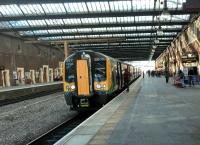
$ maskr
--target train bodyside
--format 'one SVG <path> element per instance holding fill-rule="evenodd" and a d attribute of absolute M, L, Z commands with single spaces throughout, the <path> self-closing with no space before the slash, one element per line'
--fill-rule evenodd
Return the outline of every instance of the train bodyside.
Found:
<path fill-rule="evenodd" d="M 67 58 L 64 62 L 64 91 L 65 97 L 67 104 L 71 106 L 71 108 L 77 110 L 81 108 L 94 108 L 99 107 L 107 103 L 111 99 L 112 94 L 124 88 L 124 81 L 123 81 L 125 69 L 128 69 L 131 75 L 130 81 L 139 76 L 136 72 L 134 67 L 102 54 L 91 51 L 81 51 L 73 54 Z"/>

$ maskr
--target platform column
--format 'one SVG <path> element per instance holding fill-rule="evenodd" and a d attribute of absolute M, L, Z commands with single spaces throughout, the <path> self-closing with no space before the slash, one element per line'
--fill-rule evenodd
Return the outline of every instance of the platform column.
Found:
<path fill-rule="evenodd" d="M 69 56 L 70 52 L 70 50 L 69 45 L 67 41 L 64 41 L 64 50 L 65 58 Z"/>

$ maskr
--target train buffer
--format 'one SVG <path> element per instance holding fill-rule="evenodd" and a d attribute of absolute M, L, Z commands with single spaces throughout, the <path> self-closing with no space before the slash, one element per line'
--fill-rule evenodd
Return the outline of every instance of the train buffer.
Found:
<path fill-rule="evenodd" d="M 165 84 L 165 77 L 159 78 L 146 78 L 144 79 L 140 78 L 131 85 L 129 92 L 124 91 L 85 121 L 56 143 L 56 145 L 87 145 L 85 144 L 94 145 L 92 144 L 120 145 L 124 144 L 131 145 L 145 145 L 143 144 L 152 145 L 170 145 L 174 144 L 179 145 L 195 145 L 200 144 L 199 133 L 198 129 L 200 118 L 199 99 L 200 90 L 192 88 L 178 88 L 170 84 Z"/>

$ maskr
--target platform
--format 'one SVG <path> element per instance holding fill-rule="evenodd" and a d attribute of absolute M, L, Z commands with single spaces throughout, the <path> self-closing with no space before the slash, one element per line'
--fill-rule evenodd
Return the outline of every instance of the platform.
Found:
<path fill-rule="evenodd" d="M 11 101 L 11 102 L 14 101 L 21 99 L 23 98 L 21 97 L 31 97 L 33 95 L 37 95 L 39 93 L 44 93 L 55 92 L 62 89 L 62 82 L 53 82 L 49 83 L 37 84 L 29 85 L 17 86 L 1 88 L 0 91 L 0 105 L 4 104 Z"/>
<path fill-rule="evenodd" d="M 55 144 L 58 145 L 84 145 L 88 144 L 93 145 L 97 144 L 118 145 L 146 145 L 196 145 L 200 144 L 199 132 L 200 128 L 200 89 L 196 88 L 177 88 L 171 84 L 166 84 L 164 78 L 145 78 L 144 80 L 140 78 L 132 85 L 129 93 L 125 92 L 122 93 L 89 118 Z"/>

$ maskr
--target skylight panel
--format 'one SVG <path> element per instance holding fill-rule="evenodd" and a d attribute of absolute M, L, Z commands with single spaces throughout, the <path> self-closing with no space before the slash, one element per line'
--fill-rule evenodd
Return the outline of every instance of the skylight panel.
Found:
<path fill-rule="evenodd" d="M 100 32 L 107 31 L 107 29 L 105 28 L 92 28 L 92 31 L 95 32 Z"/>
<path fill-rule="evenodd" d="M 139 26 L 138 25 L 137 30 L 151 30 L 152 29 L 151 26 Z"/>
<path fill-rule="evenodd" d="M 113 34 L 113 37 L 125 37 L 127 35 L 125 34 Z"/>
<path fill-rule="evenodd" d="M 12 28 L 12 27 L 9 22 L 0 22 L 0 28 Z"/>
<path fill-rule="evenodd" d="M 48 31 L 46 30 L 36 30 L 32 32 L 35 34 L 48 34 Z"/>
<path fill-rule="evenodd" d="M 53 30 L 49 30 L 47 31 L 51 34 L 60 34 L 64 32 L 60 29 L 51 29 Z"/>
<path fill-rule="evenodd" d="M 46 26 L 46 24 L 45 20 L 27 20 L 27 22 L 28 22 L 30 26 Z"/>
<path fill-rule="evenodd" d="M 13 27 L 17 28 L 24 27 L 26 27 L 30 25 L 26 22 L 28 21 L 22 20 L 24 21 L 10 21 L 10 23 Z"/>
<path fill-rule="evenodd" d="M 110 3 L 111 12 L 112 11 L 130 11 L 131 9 L 131 1 L 113 1 L 108 3 Z"/>
<path fill-rule="evenodd" d="M 61 36 L 57 36 L 55 37 L 49 37 L 50 40 L 58 40 L 63 38 Z"/>
<path fill-rule="evenodd" d="M 67 25 L 81 24 L 81 20 L 79 19 L 63 19 L 64 23 Z"/>
<path fill-rule="evenodd" d="M 81 2 L 77 3 L 64 3 L 64 5 L 68 13 L 81 13 L 89 11 L 87 9 L 87 8 L 86 4 L 84 2 Z"/>
<path fill-rule="evenodd" d="M 74 39 L 74 36 L 62 36 L 62 39 Z"/>
<path fill-rule="evenodd" d="M 176 35 L 178 33 L 174 32 L 164 32 L 164 35 Z"/>
<path fill-rule="evenodd" d="M 78 30 L 78 32 L 92 32 L 92 29 L 90 28 L 81 28 L 76 30 Z"/>
<path fill-rule="evenodd" d="M 99 22 L 98 18 L 82 18 L 81 20 L 83 24 L 88 24 L 99 23 Z"/>
<path fill-rule="evenodd" d="M 135 21 L 137 22 L 141 22 L 142 21 L 143 22 L 148 21 L 152 21 L 153 19 L 153 17 L 151 16 L 135 16 Z"/>
<path fill-rule="evenodd" d="M 107 38 L 112 37 L 112 34 L 103 34 L 99 36 L 102 37 L 106 37 Z"/>
<path fill-rule="evenodd" d="M 44 12 L 40 4 L 29 4 L 27 5 L 20 5 L 21 10 L 22 10 L 25 15 L 35 15 L 44 14 Z"/>
<path fill-rule="evenodd" d="M 61 19 L 45 19 L 46 23 L 49 25 L 64 25 L 63 20 Z"/>
<path fill-rule="evenodd" d="M 116 18 L 114 17 L 109 17 L 111 18 L 106 17 L 104 18 L 99 18 L 100 23 L 116 23 Z"/>
<path fill-rule="evenodd" d="M 121 31 L 121 27 L 107 27 L 107 30 L 110 31 Z"/>
<path fill-rule="evenodd" d="M 117 22 L 123 23 L 124 22 L 134 22 L 134 17 L 117 17 Z"/>
<path fill-rule="evenodd" d="M 102 12 L 109 11 L 109 6 L 108 2 L 87 2 L 87 4 L 89 12 Z"/>
<path fill-rule="evenodd" d="M 23 14 L 20 9 L 16 4 L 12 4 L 14 5 L 0 5 L 0 14 L 1 12 L 3 16 L 16 16 L 23 15 Z"/>
<path fill-rule="evenodd" d="M 42 4 L 42 6 L 46 14 L 50 14 L 61 13 L 66 13 L 64 6 L 62 3 L 58 3 L 56 4 Z"/>
<path fill-rule="evenodd" d="M 79 36 L 74 36 L 74 38 L 86 38 L 88 36 L 84 35 L 77 35 Z"/>
<path fill-rule="evenodd" d="M 181 21 L 185 21 L 189 20 L 190 15 L 189 14 L 187 15 L 172 15 L 171 20 L 173 21 L 174 20 Z"/>
<path fill-rule="evenodd" d="M 77 31 L 77 29 L 63 29 L 63 32 L 68 33 L 76 33 Z"/>
<path fill-rule="evenodd" d="M 33 31 L 19 31 L 19 34 L 23 36 L 24 35 L 28 35 L 29 36 L 34 35 Z"/>
<path fill-rule="evenodd" d="M 136 30 L 137 27 L 133 26 L 134 27 L 122 27 L 122 30 L 125 31 Z"/>

